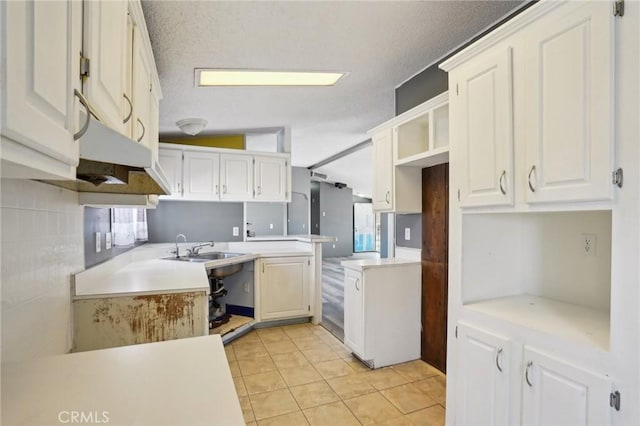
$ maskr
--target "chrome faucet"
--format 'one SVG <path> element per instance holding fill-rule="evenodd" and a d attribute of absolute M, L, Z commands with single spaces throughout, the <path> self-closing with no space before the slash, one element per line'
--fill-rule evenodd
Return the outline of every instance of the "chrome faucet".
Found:
<path fill-rule="evenodd" d="M 175 239 L 176 248 L 175 252 L 176 258 L 178 258 L 180 257 L 179 252 L 178 238 L 182 238 L 184 242 L 187 242 L 187 237 L 183 234 L 178 234 Z"/>
<path fill-rule="evenodd" d="M 211 242 L 207 242 L 199 244 L 193 245 L 190 249 L 188 248 L 187 250 L 188 256 L 197 256 L 201 248 L 208 246 L 214 247 L 214 241 L 209 241 Z"/>

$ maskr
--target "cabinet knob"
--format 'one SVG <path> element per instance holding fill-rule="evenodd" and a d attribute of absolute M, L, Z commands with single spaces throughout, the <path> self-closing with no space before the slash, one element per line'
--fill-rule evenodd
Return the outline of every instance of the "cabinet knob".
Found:
<path fill-rule="evenodd" d="M 528 185 L 531 192 L 535 192 L 535 189 L 532 183 L 532 175 L 535 173 L 536 167 L 535 165 L 532 165 L 528 175 Z"/>
<path fill-rule="evenodd" d="M 123 96 L 124 98 L 127 102 L 129 106 L 129 112 L 127 116 L 123 119 L 123 124 L 125 124 L 131 119 L 133 111 L 133 106 L 131 101 L 127 95 L 123 93 Z"/>

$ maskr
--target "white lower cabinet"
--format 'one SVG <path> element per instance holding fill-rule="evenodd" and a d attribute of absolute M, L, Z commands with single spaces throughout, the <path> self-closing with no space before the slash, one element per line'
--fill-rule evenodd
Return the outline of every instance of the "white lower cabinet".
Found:
<path fill-rule="evenodd" d="M 458 347 L 456 395 L 456 425 L 509 425 L 509 392 L 511 344 L 510 340 L 499 335 L 462 324 L 458 324 Z"/>
<path fill-rule="evenodd" d="M 606 376 L 547 354 L 554 349 L 541 350 L 525 344 L 518 344 L 507 337 L 460 322 L 457 328 L 457 367 L 455 383 L 455 424 L 460 425 L 506 425 L 515 423 L 540 426 L 562 425 L 583 426 L 603 426 L 611 424 L 609 401 L 612 381 Z M 521 401 L 517 401 L 518 389 L 510 388 L 510 383 L 520 383 L 522 392 Z M 512 354 L 522 352 L 521 362 L 512 360 Z M 522 407 L 520 413 L 515 410 L 518 406 Z"/>
<path fill-rule="evenodd" d="M 604 376 L 546 354 L 536 349 L 525 346 L 524 351 L 524 377 L 522 389 L 522 425 L 548 426 L 553 425 L 577 425 L 602 426 L 611 424 L 611 409 L 608 402 L 611 389 L 610 379 Z"/>
<path fill-rule="evenodd" d="M 260 320 L 270 320 L 291 318 L 310 315 L 310 291 L 309 287 L 310 281 L 310 257 L 303 256 L 299 257 L 266 258 L 261 260 L 259 268 L 257 272 L 259 284 L 259 290 L 256 294 Z"/>
<path fill-rule="evenodd" d="M 420 262 L 406 261 L 399 259 L 364 259 L 366 260 L 342 261 L 345 268 L 344 288 L 344 343 L 356 356 L 373 368 L 377 368 L 413 360 L 420 359 L 421 307 L 421 279 Z"/>

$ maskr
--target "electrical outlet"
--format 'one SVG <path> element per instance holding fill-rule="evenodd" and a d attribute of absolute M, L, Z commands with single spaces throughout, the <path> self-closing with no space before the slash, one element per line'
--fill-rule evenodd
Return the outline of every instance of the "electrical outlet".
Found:
<path fill-rule="evenodd" d="M 106 234 L 105 232 L 105 242 L 106 250 L 110 250 L 112 246 L 112 234 L 111 232 L 107 232 Z"/>
<path fill-rule="evenodd" d="M 233 226 L 232 231 L 233 236 L 239 236 L 239 227 L 234 227 Z"/>
<path fill-rule="evenodd" d="M 249 293 L 249 284 L 250 283 L 246 282 L 244 283 L 243 284 L 243 289 L 244 293 Z"/>
<path fill-rule="evenodd" d="M 597 234 L 590 234 L 584 233 L 586 234 L 581 234 L 581 249 L 584 256 L 596 256 L 597 240 Z"/>
<path fill-rule="evenodd" d="M 95 235 L 95 249 L 96 253 L 100 253 L 101 251 L 101 234 L 100 232 L 96 232 Z"/>
<path fill-rule="evenodd" d="M 324 210 L 322 213 L 323 218 L 324 217 L 326 216 L 326 212 Z"/>
<path fill-rule="evenodd" d="M 273 229 L 273 224 L 269 224 L 269 228 L 272 229 Z"/>
<path fill-rule="evenodd" d="M 404 231 L 404 239 L 407 241 L 411 240 L 410 239 L 410 228 L 406 227 Z"/>

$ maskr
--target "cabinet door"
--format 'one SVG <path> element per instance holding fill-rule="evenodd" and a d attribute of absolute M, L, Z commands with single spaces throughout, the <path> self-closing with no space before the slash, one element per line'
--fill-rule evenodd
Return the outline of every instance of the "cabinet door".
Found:
<path fill-rule="evenodd" d="M 269 319 L 280 319 L 310 315 L 309 296 L 309 268 L 310 260 L 306 257 L 291 257 L 287 258 L 263 259 L 260 280 L 260 316 L 262 320 Z"/>
<path fill-rule="evenodd" d="M 37 156 L 31 152 L 21 157 L 9 149 L 8 142 L 2 146 L 2 159 L 18 164 L 36 168 L 48 158 L 57 159 L 63 166 L 53 174 L 63 178 L 75 179 L 75 167 L 78 163 L 79 154 L 78 141 L 74 141 L 73 135 L 79 128 L 74 90 L 80 88 L 79 67 L 79 54 L 81 47 L 81 4 L 77 2 L 39 2 L 10 1 L 2 3 L 3 51 L 2 60 L 2 135 L 47 157 Z M 24 175 L 15 177 L 30 178 L 44 177 L 35 175 Z"/>
<path fill-rule="evenodd" d="M 393 209 L 393 131 L 390 127 L 372 136 L 373 146 L 373 168 L 374 174 L 372 203 L 375 211 L 389 211 Z"/>
<path fill-rule="evenodd" d="M 245 201 L 253 199 L 253 157 L 249 155 L 221 154 L 220 159 L 220 165 L 221 173 L 220 178 L 222 190 L 220 196 L 220 200 L 237 201 Z"/>
<path fill-rule="evenodd" d="M 125 126 L 123 122 L 129 111 L 129 106 L 124 99 L 125 87 L 125 75 L 127 28 L 127 2 L 120 0 L 111 1 L 103 0 L 82 1 L 84 9 L 84 22 L 83 53 L 90 61 L 89 77 L 85 78 L 83 92 L 107 126 L 119 132 L 125 134 Z"/>
<path fill-rule="evenodd" d="M 610 5 L 605 2 L 579 2 L 564 7 L 563 11 L 541 19 L 528 31 L 526 41 L 526 129 L 526 172 L 529 180 L 526 192 L 526 202 L 537 202 L 610 199 L 612 195 L 611 173 L 613 169 L 613 57 L 614 25 Z"/>
<path fill-rule="evenodd" d="M 204 152 L 194 152 L 184 151 L 184 172 L 183 177 L 184 191 L 183 195 L 185 199 L 206 200 L 219 200 L 219 154 Z"/>
<path fill-rule="evenodd" d="M 611 383 L 606 377 L 549 356 L 532 348 L 524 347 L 524 376 L 522 394 L 522 424 L 527 425 L 549 426 L 556 425 L 592 425 L 604 426 L 611 424 L 609 401 L 609 394 L 611 390 Z"/>
<path fill-rule="evenodd" d="M 139 26 L 134 26 L 133 65 L 133 78 L 132 83 L 133 101 L 133 114 L 132 133 L 131 138 L 152 149 L 151 138 L 151 113 L 150 109 L 151 105 L 151 58 L 145 47 Z"/>
<path fill-rule="evenodd" d="M 345 269 L 344 288 L 344 342 L 347 347 L 360 357 L 364 357 L 364 307 L 363 303 L 364 297 L 364 289 L 362 275 L 360 272 L 354 271 L 349 269 Z"/>
<path fill-rule="evenodd" d="M 287 159 L 278 157 L 254 156 L 255 161 L 254 176 L 255 200 L 268 201 L 285 201 L 287 197 Z"/>
<path fill-rule="evenodd" d="M 161 196 L 161 199 L 181 199 L 183 190 L 182 185 L 182 178 L 183 172 L 182 167 L 183 163 L 182 158 L 182 151 L 178 150 L 164 149 L 160 149 L 158 161 L 166 176 L 171 185 L 171 195 Z"/>
<path fill-rule="evenodd" d="M 459 175 L 460 205 L 464 207 L 475 206 L 508 205 L 513 204 L 514 187 L 513 182 L 513 109 L 512 86 L 512 52 L 510 47 L 505 47 L 495 53 L 478 57 L 458 69 L 452 77 L 452 93 L 450 97 L 450 110 L 453 123 L 459 123 L 451 129 L 455 142 L 451 144 L 451 149 L 455 151 L 453 166 Z"/>
<path fill-rule="evenodd" d="M 509 379 L 510 341 L 498 335 L 462 324 L 458 324 L 457 351 L 457 365 L 455 389 L 455 417 L 457 425 L 509 425 Z"/>

